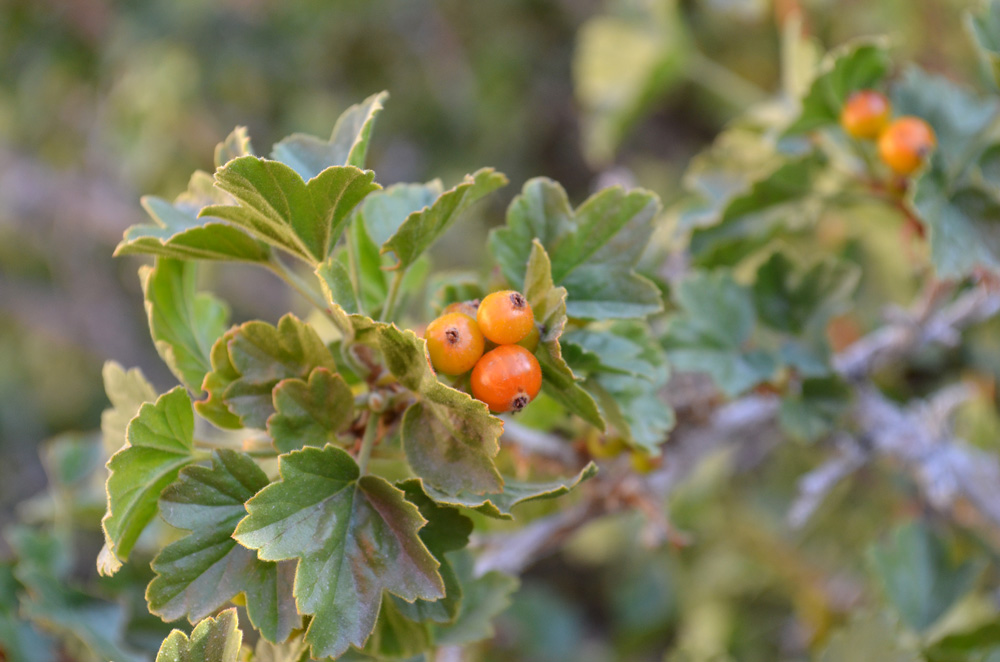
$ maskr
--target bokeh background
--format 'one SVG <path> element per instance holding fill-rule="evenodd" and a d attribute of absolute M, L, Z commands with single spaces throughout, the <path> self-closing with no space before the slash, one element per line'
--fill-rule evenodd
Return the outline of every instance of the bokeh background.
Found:
<path fill-rule="evenodd" d="M 106 359 L 138 367 L 163 391 L 173 384 L 148 336 L 135 259 L 112 259 L 112 251 L 127 226 L 144 220 L 138 200 L 144 193 L 175 197 L 194 168 L 211 169 L 213 146 L 236 125 L 246 125 L 259 152 L 293 130 L 325 136 L 343 108 L 385 88 L 391 95 L 377 128 L 368 161 L 382 185 L 441 177 L 447 186 L 481 166 L 496 166 L 512 183 L 483 208 L 450 247 L 461 246 L 464 265 L 476 264 L 475 249 L 525 179 L 542 174 L 562 182 L 576 203 L 603 183 L 627 180 L 657 191 L 668 204 L 678 198 L 687 162 L 736 114 L 780 89 L 780 33 L 790 16 L 802 15 L 804 29 L 827 48 L 859 35 L 890 34 L 898 62 L 912 61 L 954 78 L 975 81 L 982 75 L 961 21 L 972 0 L 509 0 L 503 2 L 352 0 L 1 0 L 0 5 L 0 527 L 15 518 L 17 503 L 45 489 L 37 444 L 61 432 L 96 429 L 106 402 L 99 373 Z M 809 578 L 811 568 L 791 565 L 776 579 L 758 557 L 786 553 L 748 527 L 740 528 L 740 484 L 708 508 L 695 489 L 674 515 L 719 554 L 640 556 L 630 560 L 630 539 L 593 529 L 561 557 L 531 571 L 502 629 L 523 660 L 606 659 L 609 644 L 627 659 L 637 659 L 669 631 L 680 595 L 697 591 L 756 601 L 755 620 L 741 624 L 750 643 L 740 660 L 759 659 L 752 641 L 776 638 L 767 617 L 788 599 L 775 587 Z M 209 272 L 212 288 L 233 305 L 235 321 L 255 317 L 271 320 L 297 304 L 271 275 L 231 266 Z M 580 582 L 590 562 L 613 555 L 628 561 L 596 581 Z M 725 543 L 738 535 L 750 553 L 737 556 Z M 851 523 L 859 538 L 869 520 Z M 447 265 L 451 251 L 446 244 L 438 257 Z"/>

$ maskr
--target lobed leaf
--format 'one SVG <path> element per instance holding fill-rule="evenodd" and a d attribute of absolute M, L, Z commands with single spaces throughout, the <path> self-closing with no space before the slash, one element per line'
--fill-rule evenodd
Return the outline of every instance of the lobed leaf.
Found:
<path fill-rule="evenodd" d="M 525 270 L 537 237 L 550 258 L 552 280 L 567 289 L 567 314 L 572 317 L 591 319 L 640 317 L 663 309 L 659 291 L 654 284 L 633 271 L 651 236 L 653 219 L 659 209 L 659 201 L 653 193 L 641 190 L 626 192 L 618 186 L 595 193 L 574 211 L 562 187 L 552 180 L 537 178 L 528 181 L 508 209 L 506 226 L 492 231 L 489 240 L 489 248 L 508 281 L 518 289 L 522 289 Z"/>
<path fill-rule="evenodd" d="M 537 483 L 509 480 L 505 478 L 503 491 L 481 495 L 465 492 L 450 494 L 425 484 L 424 490 L 436 503 L 469 508 L 493 518 L 506 520 L 513 519 L 512 508 L 526 502 L 555 498 L 566 494 L 583 482 L 597 474 L 597 467 L 592 461 L 575 476 L 568 479 Z"/>
<path fill-rule="evenodd" d="M 238 429 L 243 427 L 239 416 L 230 411 L 224 400 L 225 389 L 234 381 L 239 379 L 240 375 L 230 360 L 228 348 L 229 343 L 239 331 L 241 327 L 233 327 L 227 331 L 213 344 L 210 354 L 211 371 L 205 375 L 201 389 L 206 393 L 205 399 L 194 402 L 195 410 L 203 417 L 222 428 L 229 429 Z"/>
<path fill-rule="evenodd" d="M 213 451 L 211 467 L 191 466 L 184 468 L 175 482 L 165 489 L 160 497 L 159 506 L 162 517 L 171 526 L 189 531 L 188 535 L 166 546 L 153 560 L 152 567 L 156 575 L 147 587 L 146 596 L 150 612 L 169 622 L 185 616 L 192 624 L 212 614 L 240 593 L 245 593 L 247 613 L 252 623 L 267 640 L 277 642 L 287 639 L 292 630 L 302 625 L 292 595 L 294 564 L 290 562 L 275 563 L 258 560 L 254 552 L 239 545 L 232 537 L 237 525 L 247 514 L 244 503 L 269 484 L 268 477 L 249 456 L 230 450 Z"/>
<path fill-rule="evenodd" d="M 228 324 L 229 310 L 227 305 L 210 294 L 196 291 L 197 264 L 164 258 L 157 258 L 154 267 L 142 266 L 139 271 L 151 335 L 160 356 L 182 383 L 195 394 L 200 394 L 205 375 L 212 370 L 210 354 L 214 342 L 222 336 Z"/>
<path fill-rule="evenodd" d="M 329 140 L 324 141 L 309 135 L 297 133 L 287 137 L 274 145 L 271 156 L 274 160 L 283 162 L 297 172 L 306 181 L 313 178 L 329 167 L 347 165 L 364 168 L 372 129 L 378 116 L 383 109 L 383 104 L 389 95 L 384 91 L 369 97 L 360 103 L 353 105 L 343 112 L 336 122 Z"/>
<path fill-rule="evenodd" d="M 194 418 L 190 399 L 183 387 L 178 386 L 157 398 L 156 402 L 143 404 L 127 429 L 128 445 L 113 455 L 107 464 L 110 474 L 107 483 L 108 507 L 102 523 L 106 541 L 103 563 L 98 563 L 102 574 L 112 574 L 116 569 L 114 561 L 127 559 L 139 535 L 156 514 L 158 500 L 163 489 L 175 480 L 181 468 L 194 461 L 193 452 Z"/>
<path fill-rule="evenodd" d="M 300 379 L 285 379 L 277 384 L 272 392 L 275 413 L 267 419 L 267 428 L 279 453 L 286 453 L 307 446 L 321 447 L 337 441 L 337 434 L 349 426 L 355 415 L 354 396 L 350 388 L 341 376 L 323 367 L 318 367 L 309 374 L 308 381 Z"/>
<path fill-rule="evenodd" d="M 410 214 L 392 235 L 382 244 L 381 253 L 393 252 L 397 261 L 395 268 L 404 270 L 414 263 L 459 217 L 467 209 L 483 197 L 507 184 L 507 177 L 491 168 L 483 168 L 472 174 L 466 176 L 462 183 L 443 193 L 428 207 Z"/>
<path fill-rule="evenodd" d="M 1000 4 L 994 0 L 985 3 L 981 14 L 970 13 L 966 14 L 966 23 L 972 35 L 979 54 L 992 76 L 995 87 L 1000 87 Z"/>
<path fill-rule="evenodd" d="M 173 630 L 161 646 L 156 658 L 156 662 L 237 662 L 242 642 L 242 633 L 239 629 L 236 608 L 231 608 L 220 613 L 217 617 L 205 619 L 198 623 L 189 637 L 180 630 Z"/>
<path fill-rule="evenodd" d="M 214 205 L 203 209 L 199 215 L 221 218 L 244 229 L 259 239 L 284 250 L 314 266 L 326 259 L 345 229 L 350 213 L 367 194 L 380 187 L 373 182 L 374 173 L 351 166 L 331 166 L 306 181 L 294 170 L 283 163 L 244 155 L 231 161 L 215 173 L 216 185 L 235 199 L 238 205 Z"/>
<path fill-rule="evenodd" d="M 254 154 L 250 138 L 246 127 L 242 126 L 237 126 L 226 138 L 216 146 L 214 154 L 214 163 L 216 168 L 222 167 L 227 163 L 232 160 L 239 157 Z"/>
<path fill-rule="evenodd" d="M 313 616 L 305 635 L 315 657 L 339 656 L 351 646 L 363 646 L 375 625 L 384 590 L 411 602 L 416 599 L 434 600 L 444 597 L 445 588 L 435 559 L 417 533 L 426 522 L 416 506 L 406 501 L 404 493 L 379 477 L 360 474 L 357 465 L 348 453 L 329 445 L 322 449 L 308 447 L 279 457 L 280 480 L 259 492 L 246 505 L 249 514 L 241 521 L 232 537 L 243 545 L 257 550 L 261 561 L 298 560 L 294 591 L 299 612 Z"/>
<path fill-rule="evenodd" d="M 454 566 L 463 591 L 463 598 L 459 612 L 454 622 L 444 625 L 434 625 L 434 635 L 439 646 L 461 646 L 492 638 L 495 632 L 492 622 L 494 618 L 506 610 L 511 605 L 511 597 L 521 584 L 517 578 L 497 571 L 491 571 L 479 576 L 475 576 L 473 559 L 470 553 L 454 553 L 449 556 Z"/>

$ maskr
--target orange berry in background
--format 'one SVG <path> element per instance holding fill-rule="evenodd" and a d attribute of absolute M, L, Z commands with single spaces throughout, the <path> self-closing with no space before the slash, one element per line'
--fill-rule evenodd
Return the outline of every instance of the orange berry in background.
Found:
<path fill-rule="evenodd" d="M 902 175 L 909 175 L 919 168 L 936 145 L 935 133 L 928 123 L 918 117 L 906 116 L 893 121 L 883 132 L 879 138 L 878 147 L 880 159 L 896 173 Z"/>
<path fill-rule="evenodd" d="M 474 319 L 462 313 L 447 313 L 437 318 L 428 325 L 426 332 L 426 339 L 432 365 L 437 371 L 449 375 L 459 375 L 473 368 L 483 354 L 485 341 Z"/>
<path fill-rule="evenodd" d="M 891 112 L 891 104 L 885 95 L 873 90 L 861 90 L 850 95 L 845 103 L 841 112 L 840 123 L 846 133 L 855 138 L 873 140 L 877 138 L 889 123 Z"/>
<path fill-rule="evenodd" d="M 442 312 L 442 314 L 458 312 L 467 315 L 472 318 L 475 319 L 477 315 L 477 310 L 480 303 L 478 299 L 458 302 L 454 302 L 446 306 Z"/>
<path fill-rule="evenodd" d="M 484 336 L 499 345 L 514 344 L 525 338 L 535 326 L 533 313 L 530 305 L 521 293 L 510 290 L 504 290 L 487 295 L 479 305 L 476 319 Z"/>
<path fill-rule="evenodd" d="M 534 355 L 519 345 L 502 345 L 483 355 L 472 370 L 471 387 L 473 396 L 486 404 L 492 412 L 499 413 L 510 411 L 518 412 L 534 399 L 540 391 L 542 380 L 540 365 Z"/>

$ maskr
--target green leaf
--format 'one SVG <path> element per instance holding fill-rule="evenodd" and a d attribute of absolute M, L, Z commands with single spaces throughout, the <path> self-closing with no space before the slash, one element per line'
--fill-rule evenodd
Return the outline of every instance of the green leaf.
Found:
<path fill-rule="evenodd" d="M 764 352 L 746 348 L 756 324 L 756 315 L 750 292 L 736 283 L 727 271 L 710 272 L 696 271 L 677 286 L 674 296 L 681 311 L 671 320 L 664 343 L 670 363 L 677 370 L 707 373 L 724 393 L 732 397 L 771 377 L 777 367 L 776 358 Z"/>
<path fill-rule="evenodd" d="M 414 263 L 460 216 L 463 212 L 483 197 L 507 184 L 507 177 L 491 168 L 483 168 L 472 174 L 466 176 L 462 183 L 443 193 L 428 207 L 410 214 L 389 239 L 384 242 L 381 249 L 382 254 L 392 250 L 397 260 L 396 268 L 405 269 Z"/>
<path fill-rule="evenodd" d="M 66 645 L 78 644 L 92 659 L 126 662 L 142 662 L 146 658 L 125 643 L 124 634 L 127 618 L 126 612 L 121 605 L 96 598 L 70 585 L 72 559 L 69 554 L 70 542 L 68 538 L 43 531 L 20 527 L 8 531 L 7 537 L 18 560 L 13 573 L 25 590 L 20 599 L 20 613 L 22 617 L 54 635 Z M 36 640 L 31 644 L 43 643 Z"/>
<path fill-rule="evenodd" d="M 951 634 L 942 638 L 924 652 L 928 662 L 995 662 L 1000 659 L 1000 621 L 995 620 L 969 631 Z"/>
<path fill-rule="evenodd" d="M 261 240 L 283 249 L 313 266 L 326 259 L 343 232 L 350 213 L 367 194 L 380 187 L 373 182 L 374 173 L 351 166 L 331 166 L 307 181 L 286 164 L 251 156 L 243 156 L 229 162 L 215 173 L 216 186 L 234 197 L 239 205 L 213 205 L 202 210 L 199 216 L 212 216 L 221 218 L 243 228 Z"/>
<path fill-rule="evenodd" d="M 239 416 L 244 426 L 265 430 L 268 417 L 275 413 L 272 392 L 281 380 L 292 378 L 305 379 L 316 368 L 321 367 L 336 373 L 336 365 L 329 350 L 311 326 L 288 313 L 280 319 L 277 328 L 261 321 L 253 321 L 242 324 L 228 341 L 229 366 L 222 366 L 223 377 L 232 375 L 230 368 L 240 376 L 225 387 L 223 398 L 230 411 Z"/>
<path fill-rule="evenodd" d="M 972 35 L 979 54 L 984 63 L 993 77 L 994 86 L 1000 87 L 1000 4 L 995 0 L 985 3 L 982 13 L 977 14 L 969 12 L 966 16 L 966 23 Z"/>
<path fill-rule="evenodd" d="M 273 388 L 274 413 L 267 419 L 267 428 L 276 448 L 281 454 L 307 446 L 321 447 L 337 441 L 337 434 L 349 426 L 355 413 L 353 393 L 343 377 L 320 366 L 311 372 L 307 381 L 300 379 L 284 379 Z"/>
<path fill-rule="evenodd" d="M 612 374 L 600 374 L 588 380 L 586 387 L 596 394 L 604 416 L 626 440 L 654 455 L 659 453 L 659 446 L 667 439 L 667 433 L 675 426 L 675 417 L 673 409 L 665 403 L 660 393 L 663 384 L 656 384 L 629 376 Z"/>
<path fill-rule="evenodd" d="M 935 623 L 962 597 L 970 590 L 983 569 L 983 564 L 973 560 L 957 563 L 951 559 L 943 541 L 921 522 L 913 521 L 895 528 L 890 539 L 871 548 L 869 556 L 888 598 L 906 623 L 918 631 L 925 631 Z"/>
<path fill-rule="evenodd" d="M 230 411 L 224 399 L 225 389 L 241 376 L 230 360 L 228 346 L 239 331 L 241 327 L 233 327 L 227 331 L 213 344 L 210 354 L 211 371 L 205 376 L 202 387 L 206 394 L 205 399 L 194 402 L 195 410 L 202 416 L 216 425 L 225 429 L 238 429 L 243 427 L 239 417 Z"/>
<path fill-rule="evenodd" d="M 541 243 L 537 239 L 532 242 L 532 249 L 527 264 L 524 280 L 524 294 L 531 306 L 537 323 L 540 327 L 539 348 L 536 352 L 543 372 L 543 388 L 547 394 L 561 404 L 568 410 L 603 431 L 605 423 L 593 398 L 578 384 L 579 380 L 563 358 L 559 339 L 566 325 L 566 288 L 555 287 L 551 273 L 551 262 Z"/>
<path fill-rule="evenodd" d="M 215 203 L 228 203 L 232 200 L 224 193 L 212 188 L 212 177 L 203 171 L 198 171 L 192 176 L 188 191 L 177 198 L 173 203 L 155 196 L 146 196 L 141 199 L 142 205 L 154 222 L 150 224 L 131 226 L 125 233 L 123 239 L 116 248 L 114 255 L 147 254 L 169 258 L 186 259 L 231 260 L 253 262 L 263 262 L 269 260 L 270 250 L 238 227 L 209 216 L 199 217 L 199 212 L 207 205 Z"/>
<path fill-rule="evenodd" d="M 809 328 L 819 328 L 822 333 L 829 318 L 838 308 L 848 302 L 859 281 L 860 270 L 854 265 L 829 259 L 818 261 L 805 270 L 801 269 L 783 253 L 777 252 L 758 268 L 752 292 L 756 311 L 760 321 L 777 330 L 796 335 L 802 334 Z"/>
<path fill-rule="evenodd" d="M 434 626 L 435 635 L 438 645 L 461 646 L 492 638 L 495 634 L 492 620 L 510 606 L 512 594 L 518 589 L 520 583 L 517 578 L 497 571 L 491 571 L 477 577 L 474 574 L 474 564 L 472 555 L 468 553 L 454 553 L 449 555 L 463 590 L 463 598 L 458 615 L 452 624 Z"/>
<path fill-rule="evenodd" d="M 337 326 L 344 335 L 344 341 L 363 342 L 374 342 L 373 338 L 376 334 L 375 322 L 364 314 L 354 314 L 349 312 L 351 302 L 347 301 L 347 309 L 341 304 L 344 294 L 342 290 L 345 288 L 343 268 L 334 258 L 330 258 L 319 266 L 316 270 L 316 275 L 319 280 L 329 311 L 333 317 Z"/>
<path fill-rule="evenodd" d="M 270 641 L 282 642 L 301 622 L 292 597 L 295 564 L 289 562 L 275 563 L 258 560 L 254 552 L 239 545 L 232 537 L 238 523 L 246 514 L 244 503 L 269 484 L 267 476 L 249 456 L 228 449 L 213 452 L 211 467 L 189 466 L 181 471 L 178 480 L 164 490 L 159 501 L 160 513 L 169 525 L 192 532 L 165 547 L 151 563 L 156 575 L 147 588 L 146 597 L 150 612 L 169 622 L 185 616 L 192 624 L 215 612 L 239 593 L 245 593 L 247 611 L 252 624 Z"/>
<path fill-rule="evenodd" d="M 845 100 L 855 91 L 876 87 L 888 73 L 891 65 L 886 39 L 860 39 L 845 44 L 830 53 L 823 59 L 808 92 L 802 102 L 802 112 L 786 133 L 801 133 L 837 123 Z"/>
<path fill-rule="evenodd" d="M 585 156 L 592 165 L 602 166 L 612 162 L 616 150 L 632 125 L 641 117 L 642 113 L 680 80 L 689 46 L 689 38 L 676 3 L 648 3 L 634 3 L 632 13 L 620 16 L 597 16 L 586 21 L 579 30 L 573 60 L 574 91 L 582 110 L 581 129 Z"/>
<path fill-rule="evenodd" d="M 237 126 L 227 137 L 227 138 L 216 146 L 214 154 L 214 163 L 217 168 L 221 167 L 233 159 L 243 156 L 254 154 L 247 128 L 243 126 Z"/>
<path fill-rule="evenodd" d="M 690 249 L 698 265 L 705 267 L 731 265 L 766 243 L 777 232 L 810 229 L 823 211 L 825 204 L 817 183 L 826 168 L 825 158 L 818 152 L 811 152 L 803 156 L 784 160 L 780 166 L 756 181 L 743 193 L 729 200 L 720 216 L 711 219 L 711 226 L 704 223 L 691 234 Z"/>
<path fill-rule="evenodd" d="M 182 387 L 178 386 L 157 398 L 156 403 L 144 403 L 127 428 L 128 445 L 116 453 L 106 464 L 111 473 L 107 483 L 108 507 L 102 523 L 105 535 L 107 552 L 122 561 L 127 558 L 139 535 L 156 514 L 158 497 L 164 488 L 175 480 L 181 468 L 193 462 L 193 440 L 194 420 L 190 397 Z M 106 564 L 101 573 L 110 568 Z"/>
<path fill-rule="evenodd" d="M 430 366 L 425 341 L 409 330 L 402 331 L 394 325 L 379 324 L 379 343 L 387 368 L 403 386 L 412 391 L 419 398 L 404 414 L 401 431 L 404 450 L 411 468 L 430 485 L 450 493 L 469 491 L 479 494 L 502 490 L 503 482 L 492 460 L 499 450 L 498 440 L 503 428 L 502 420 L 489 414 L 487 406 L 469 395 L 440 383 Z"/>
<path fill-rule="evenodd" d="M 307 662 L 311 659 L 308 653 L 308 646 L 302 636 L 294 636 L 289 640 L 280 644 L 274 644 L 262 638 L 258 640 L 253 654 L 248 662 Z"/>
<path fill-rule="evenodd" d="M 388 270 L 395 262 L 391 255 L 381 255 L 381 247 L 395 234 L 410 215 L 431 207 L 442 194 L 443 187 L 439 179 L 423 184 L 397 184 L 369 195 L 358 208 L 355 219 L 348 231 L 348 241 L 352 244 L 357 260 L 357 279 L 364 310 L 373 311 L 380 309 L 388 294 Z"/>
<path fill-rule="evenodd" d="M 237 662 L 242 642 L 242 633 L 238 628 L 238 621 L 236 609 L 232 608 L 221 612 L 217 617 L 204 619 L 196 626 L 189 637 L 181 630 L 173 630 L 161 646 L 155 662 Z"/>
<path fill-rule="evenodd" d="M 851 391 L 841 380 L 835 377 L 804 379 L 800 394 L 783 397 L 779 413 L 779 423 L 784 432 L 794 439 L 804 442 L 813 443 L 837 427 L 837 423 L 848 407 L 850 400 Z"/>
<path fill-rule="evenodd" d="M 338 656 L 352 646 L 362 646 L 374 627 L 384 590 L 407 600 L 443 598 L 445 589 L 436 561 L 417 534 L 426 522 L 414 505 L 405 500 L 404 493 L 379 477 L 359 474 L 358 466 L 346 452 L 331 446 L 321 449 L 309 447 L 279 457 L 280 481 L 265 488 L 246 504 L 249 514 L 238 526 L 233 537 L 243 545 L 257 550 L 262 561 L 298 560 L 294 593 L 300 613 L 313 615 L 306 636 L 315 657 Z"/>
<path fill-rule="evenodd" d="M 848 624 L 831 635 L 827 644 L 817 657 L 818 662 L 874 661 L 885 662 L 921 662 L 921 657 L 904 644 L 895 622 L 882 613 L 875 613 L 859 610 L 853 614 Z"/>
<path fill-rule="evenodd" d="M 575 210 L 571 208 L 565 192 L 557 182 L 537 177 L 528 181 L 508 209 L 506 226 L 492 231 L 489 240 L 489 248 L 508 281 L 520 290 L 535 238 L 539 240 L 550 258 L 553 282 L 567 289 L 567 313 L 570 317 L 590 319 L 641 317 L 662 309 L 659 291 L 655 284 L 634 272 L 635 265 L 648 244 L 652 229 L 652 221 L 659 209 L 659 201 L 653 193 L 641 190 L 626 192 L 619 187 L 605 189 L 593 195 Z"/>
<path fill-rule="evenodd" d="M 106 394 L 112 406 L 102 412 L 101 425 L 105 451 L 110 455 L 122 447 L 126 441 L 126 429 L 128 424 L 136 414 L 143 403 L 156 400 L 156 393 L 152 386 L 146 379 L 139 368 L 132 368 L 126 372 L 121 365 L 113 361 L 109 361 L 104 364 L 102 374 Z"/>
<path fill-rule="evenodd" d="M 205 375 L 211 371 L 210 353 L 213 344 L 224 332 L 228 324 L 229 307 L 208 293 L 196 292 L 197 264 L 164 258 L 157 258 L 154 267 L 142 266 L 139 272 L 151 334 L 158 352 L 163 360 L 183 384 L 195 394 L 200 394 Z"/>
<path fill-rule="evenodd" d="M 503 492 L 481 495 L 465 492 L 450 494 L 425 484 L 424 490 L 436 503 L 469 508 L 493 518 L 509 520 L 513 519 L 512 508 L 520 504 L 537 500 L 552 499 L 566 494 L 597 473 L 597 467 L 592 461 L 575 476 L 562 480 L 532 483 L 505 479 Z"/>
<path fill-rule="evenodd" d="M 370 135 L 376 119 L 389 95 L 384 91 L 369 97 L 359 104 L 352 105 L 338 118 L 329 141 L 324 141 L 309 135 L 296 133 L 285 138 L 275 145 L 271 155 L 273 159 L 285 163 L 297 172 L 306 181 L 315 177 L 328 167 L 348 165 L 364 169 Z"/>

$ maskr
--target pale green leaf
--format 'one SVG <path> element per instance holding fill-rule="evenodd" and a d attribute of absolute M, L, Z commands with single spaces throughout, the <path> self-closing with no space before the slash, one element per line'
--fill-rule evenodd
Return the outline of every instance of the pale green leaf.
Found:
<path fill-rule="evenodd" d="M 354 417 L 354 395 L 342 376 L 319 366 L 309 374 L 308 381 L 293 378 L 280 381 L 273 389 L 273 403 L 275 411 L 267 420 L 267 428 L 276 448 L 281 454 L 307 446 L 321 447 L 337 441 L 337 434 L 349 426 Z"/>
<path fill-rule="evenodd" d="M 156 658 L 156 662 L 237 662 L 242 642 L 242 633 L 239 629 L 236 609 L 232 608 L 221 612 L 217 617 L 204 619 L 195 627 L 190 636 L 179 630 L 173 630 L 163 643 Z"/>
<path fill-rule="evenodd" d="M 157 395 L 152 386 L 146 379 L 139 368 L 131 368 L 126 372 L 121 365 L 113 361 L 109 361 L 104 364 L 102 372 L 105 391 L 112 407 L 103 411 L 101 419 L 101 428 L 106 452 L 110 455 L 122 447 L 126 441 L 126 429 L 128 424 L 136 414 L 143 403 L 155 400 Z"/>

